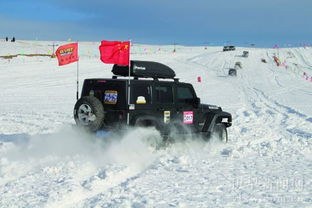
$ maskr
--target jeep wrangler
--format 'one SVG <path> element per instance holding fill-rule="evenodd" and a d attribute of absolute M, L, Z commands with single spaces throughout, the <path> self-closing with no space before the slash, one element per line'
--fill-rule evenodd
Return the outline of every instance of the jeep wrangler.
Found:
<path fill-rule="evenodd" d="M 93 132 L 100 130 L 113 131 L 117 131 L 124 126 L 132 126 L 155 127 L 165 139 L 172 131 L 183 134 L 194 133 L 203 135 L 203 138 L 208 139 L 215 133 L 222 141 L 228 141 L 227 127 L 231 127 L 232 118 L 231 114 L 223 111 L 221 108 L 213 105 L 201 104 L 192 85 L 188 83 L 180 82 L 175 76 L 175 72 L 167 66 L 157 62 L 137 61 L 130 61 L 130 70 L 128 66 L 114 65 L 112 71 L 114 75 L 110 78 L 96 78 L 84 80 L 83 88 L 81 93 L 81 97 L 76 103 L 74 109 L 74 118 L 77 125 Z"/>

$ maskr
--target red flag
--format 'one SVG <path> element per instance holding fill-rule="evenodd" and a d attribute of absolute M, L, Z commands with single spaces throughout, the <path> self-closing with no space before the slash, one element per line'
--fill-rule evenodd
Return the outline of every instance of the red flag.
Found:
<path fill-rule="evenodd" d="M 60 66 L 75 62 L 79 60 L 78 55 L 78 43 L 70 43 L 72 44 L 68 44 L 60 46 L 56 51 L 56 53 L 55 53 L 57 57 L 59 62 L 59 66 Z"/>
<path fill-rule="evenodd" d="M 198 82 L 201 82 L 202 80 L 200 76 L 198 76 L 197 79 Z"/>
<path fill-rule="evenodd" d="M 103 40 L 102 42 L 101 40 L 101 45 L 99 46 L 100 54 L 101 55 L 100 58 L 104 63 L 112 64 L 125 65 L 125 66 L 129 65 L 130 42 L 131 41 L 120 42 L 122 41 L 109 41 Z"/>

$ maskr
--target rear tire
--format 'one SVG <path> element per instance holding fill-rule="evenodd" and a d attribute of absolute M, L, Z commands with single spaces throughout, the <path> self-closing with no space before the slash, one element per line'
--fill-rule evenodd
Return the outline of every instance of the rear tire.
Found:
<path fill-rule="evenodd" d="M 104 108 L 100 100 L 93 96 L 87 96 L 80 98 L 76 103 L 74 109 L 74 118 L 75 120 L 77 125 L 89 131 L 94 132 L 102 128 L 104 123 Z"/>

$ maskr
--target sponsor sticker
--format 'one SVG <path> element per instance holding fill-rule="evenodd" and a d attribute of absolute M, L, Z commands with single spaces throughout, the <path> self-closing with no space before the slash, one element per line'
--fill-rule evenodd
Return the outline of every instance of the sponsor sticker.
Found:
<path fill-rule="evenodd" d="M 135 105 L 134 104 L 130 104 L 129 106 L 129 110 L 135 110 Z"/>
<path fill-rule="evenodd" d="M 219 107 L 218 106 L 210 105 L 207 107 L 210 109 L 218 109 Z"/>
<path fill-rule="evenodd" d="M 164 123 L 166 124 L 170 123 L 170 111 L 164 111 Z"/>
<path fill-rule="evenodd" d="M 105 90 L 104 97 L 104 104 L 116 104 L 117 102 L 118 92 L 114 90 Z"/>
<path fill-rule="evenodd" d="M 184 111 L 183 114 L 183 123 L 186 124 L 192 124 L 193 122 L 193 111 Z"/>

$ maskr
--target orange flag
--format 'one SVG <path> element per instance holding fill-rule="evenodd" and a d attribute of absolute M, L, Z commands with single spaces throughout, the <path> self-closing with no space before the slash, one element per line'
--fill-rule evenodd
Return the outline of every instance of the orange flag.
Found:
<path fill-rule="evenodd" d="M 78 43 L 70 43 L 72 44 L 68 44 L 60 46 L 56 51 L 56 53 L 55 53 L 58 59 L 59 65 L 60 66 L 75 62 L 76 62 L 79 60 L 78 53 Z"/>

